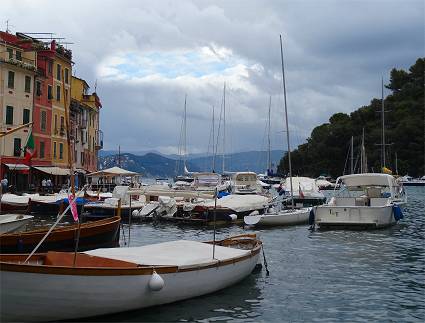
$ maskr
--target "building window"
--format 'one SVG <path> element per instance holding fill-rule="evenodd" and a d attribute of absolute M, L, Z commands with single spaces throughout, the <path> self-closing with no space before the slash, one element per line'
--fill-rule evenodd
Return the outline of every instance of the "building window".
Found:
<path fill-rule="evenodd" d="M 16 60 L 21 61 L 22 61 L 22 52 L 17 50 L 16 53 Z"/>
<path fill-rule="evenodd" d="M 52 100 L 53 97 L 52 92 L 52 86 L 50 85 L 48 85 L 48 100 Z"/>
<path fill-rule="evenodd" d="M 56 135 L 58 130 L 57 127 L 57 116 L 55 113 L 54 118 L 54 127 L 55 133 Z"/>
<path fill-rule="evenodd" d="M 81 164 L 83 167 L 85 163 L 84 158 L 84 152 L 81 152 Z"/>
<path fill-rule="evenodd" d="M 14 87 L 14 79 L 15 73 L 12 71 L 8 71 L 8 88 L 13 89 Z"/>
<path fill-rule="evenodd" d="M 25 92 L 27 93 L 31 93 L 31 77 L 29 76 L 25 76 Z"/>
<path fill-rule="evenodd" d="M 6 124 L 13 125 L 13 106 L 6 106 Z"/>
<path fill-rule="evenodd" d="M 21 139 L 19 138 L 14 138 L 14 156 L 16 157 L 20 157 L 21 155 Z"/>
<path fill-rule="evenodd" d="M 42 140 L 40 143 L 40 152 L 39 157 L 41 158 L 45 158 L 45 144 Z"/>
<path fill-rule="evenodd" d="M 36 94 L 37 96 L 41 96 L 42 93 L 41 88 L 41 83 L 40 81 L 36 81 Z"/>
<path fill-rule="evenodd" d="M 50 61 L 48 63 L 48 74 L 51 75 L 52 73 L 53 67 L 53 63 L 54 62 Z"/>
<path fill-rule="evenodd" d="M 60 118 L 60 133 L 62 136 L 65 135 L 64 121 L 64 117 L 62 115 Z"/>
<path fill-rule="evenodd" d="M 47 123 L 47 112 L 45 111 L 41 111 L 40 126 L 41 130 L 44 132 L 46 131 Z"/>
<path fill-rule="evenodd" d="M 57 64 L 57 72 L 56 70 L 57 78 L 56 76 L 57 80 L 59 80 L 60 82 L 61 78 L 61 65 L 59 64 Z"/>
<path fill-rule="evenodd" d="M 23 109 L 23 124 L 26 124 L 30 122 L 30 110 L 28 109 Z"/>
<path fill-rule="evenodd" d="M 63 99 L 67 101 L 69 97 L 68 94 L 68 89 L 65 89 L 65 98 Z M 66 102 L 65 103 L 66 105 Z"/>
<path fill-rule="evenodd" d="M 64 74 L 64 79 L 66 84 L 70 83 L 69 82 L 68 80 L 69 76 L 69 71 L 66 67 L 65 69 Z"/>
<path fill-rule="evenodd" d="M 59 101 L 60 101 L 61 97 L 60 98 L 61 87 L 58 85 L 56 88 L 56 100 Z"/>
<path fill-rule="evenodd" d="M 9 58 L 9 59 L 13 59 L 13 49 L 11 48 L 7 48 L 7 51 L 9 55 L 8 54 Z"/>
<path fill-rule="evenodd" d="M 59 146 L 59 159 L 63 159 L 63 143 L 60 143 Z"/>
<path fill-rule="evenodd" d="M 53 142 L 53 157 L 56 158 L 57 158 L 57 143 L 55 142 Z"/>

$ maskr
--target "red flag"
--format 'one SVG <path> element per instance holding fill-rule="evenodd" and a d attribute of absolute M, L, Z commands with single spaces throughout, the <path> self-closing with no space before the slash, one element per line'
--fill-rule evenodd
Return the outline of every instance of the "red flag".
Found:
<path fill-rule="evenodd" d="M 25 150 L 25 155 L 24 157 L 26 162 L 29 163 L 31 159 L 35 154 L 35 148 L 34 139 L 32 133 L 33 132 L 31 132 L 26 145 Z"/>
<path fill-rule="evenodd" d="M 78 222 L 79 218 L 78 217 L 77 205 L 76 200 L 74 203 L 75 195 L 71 194 L 69 195 L 68 196 L 68 200 L 71 206 L 71 212 L 73 216 L 74 221 Z"/>

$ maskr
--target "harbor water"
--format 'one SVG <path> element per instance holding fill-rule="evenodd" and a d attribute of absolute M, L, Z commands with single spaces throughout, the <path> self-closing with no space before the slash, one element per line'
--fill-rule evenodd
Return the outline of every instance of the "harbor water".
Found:
<path fill-rule="evenodd" d="M 357 322 L 368 321 L 391 322 L 422 322 L 425 318 L 425 187 L 407 187 L 408 203 L 405 208 L 404 219 L 397 225 L 385 230 L 367 231 L 309 231 L 307 226 L 285 227 L 255 230 L 236 225 L 217 229 L 217 238 L 248 232 L 258 232 L 263 242 L 270 275 L 268 277 L 264 269 L 253 274 L 238 284 L 213 294 L 168 305 L 88 319 L 83 321 L 105 321 L 194 322 L 230 321 L 239 322 L 277 321 L 300 322 L 320 321 L 325 322 Z M 213 234 L 211 229 L 165 224 L 133 224 L 130 229 L 130 246 L 136 246 L 178 239 L 212 240 Z M 128 243 L 128 226 L 124 226 L 126 243 Z M 123 235 L 120 246 L 125 247 Z"/>

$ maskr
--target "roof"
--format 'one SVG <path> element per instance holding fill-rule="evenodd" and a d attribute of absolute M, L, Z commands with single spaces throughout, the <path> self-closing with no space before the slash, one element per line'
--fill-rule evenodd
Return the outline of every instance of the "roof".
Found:
<path fill-rule="evenodd" d="M 214 245 L 195 241 L 181 240 L 176 241 L 166 242 L 138 247 L 126 248 L 107 248 L 94 250 L 85 252 L 86 254 L 126 261 L 150 266 L 163 265 L 183 267 L 189 267 L 214 264 L 219 261 L 223 261 L 244 256 L 250 253 L 250 251 L 215 245 L 215 259 L 212 258 Z"/>
<path fill-rule="evenodd" d="M 70 175 L 70 171 L 71 170 L 58 167 L 52 166 L 54 167 L 34 166 L 33 168 L 45 173 L 52 175 L 64 176 L 69 175 Z"/>
<path fill-rule="evenodd" d="M 138 173 L 126 170 L 119 167 L 114 166 L 114 167 L 102 170 L 88 174 L 86 175 L 89 176 L 132 176 L 139 175 Z"/>
<path fill-rule="evenodd" d="M 398 186 L 396 179 L 391 175 L 380 173 L 365 173 L 361 174 L 355 174 L 345 175 L 338 178 L 336 182 L 340 181 L 347 187 L 370 186 Z"/>

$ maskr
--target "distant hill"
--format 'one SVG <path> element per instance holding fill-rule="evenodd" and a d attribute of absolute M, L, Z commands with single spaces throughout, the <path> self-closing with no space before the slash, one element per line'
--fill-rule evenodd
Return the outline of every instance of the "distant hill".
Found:
<path fill-rule="evenodd" d="M 152 153 L 148 153 L 142 156 L 140 156 L 128 153 L 120 154 L 120 162 L 117 154 L 99 158 L 99 168 L 103 169 L 115 166 L 121 165 L 122 168 L 132 171 L 140 173 L 145 177 L 151 178 L 158 177 L 173 177 L 175 174 L 176 164 L 176 160 L 164 157 L 160 155 Z M 195 165 L 190 162 L 186 163 L 190 169 L 194 171 L 200 171 Z"/>
<path fill-rule="evenodd" d="M 141 156 L 130 153 L 121 153 L 120 158 L 122 168 L 140 173 L 145 177 L 153 178 L 154 177 L 174 177 L 175 174 L 177 158 L 171 158 L 155 153 L 148 153 Z M 267 158 L 267 153 L 263 151 L 250 151 L 231 154 L 225 157 L 225 171 L 253 171 L 257 173 L 264 173 L 266 168 Z M 205 171 L 211 171 L 212 163 L 212 157 L 194 157 L 188 156 L 187 169 L 192 172 Z M 105 152 L 99 156 L 99 168 L 104 169 L 118 165 L 118 154 Z M 283 151 L 277 150 L 273 150 L 271 154 L 272 163 L 276 166 L 278 162 L 283 155 Z M 216 157 L 216 172 L 222 172 L 222 156 Z"/>

